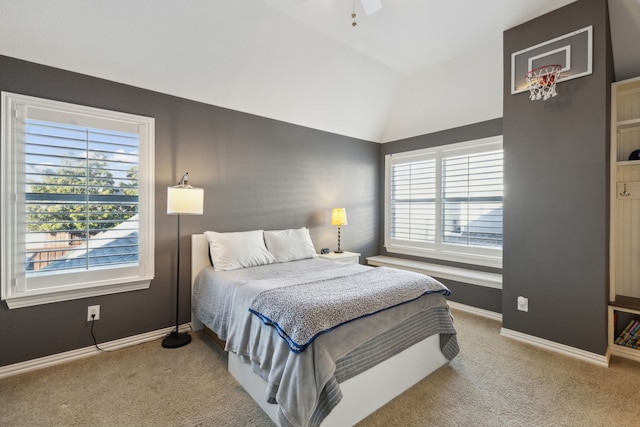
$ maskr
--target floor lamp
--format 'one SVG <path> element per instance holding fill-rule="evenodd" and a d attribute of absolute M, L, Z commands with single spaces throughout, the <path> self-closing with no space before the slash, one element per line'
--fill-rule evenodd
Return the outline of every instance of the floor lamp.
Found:
<path fill-rule="evenodd" d="M 203 202 L 204 190 L 201 188 L 194 188 L 188 184 L 188 173 L 184 173 L 178 185 L 172 187 L 168 187 L 167 198 L 167 215 L 178 215 L 177 240 L 177 262 L 176 285 L 176 321 L 175 330 L 165 337 L 162 342 L 162 347 L 167 348 L 176 348 L 181 347 L 187 344 L 191 341 L 191 337 L 189 333 L 179 333 L 179 305 L 180 283 L 180 217 L 183 215 L 203 215 Z"/>

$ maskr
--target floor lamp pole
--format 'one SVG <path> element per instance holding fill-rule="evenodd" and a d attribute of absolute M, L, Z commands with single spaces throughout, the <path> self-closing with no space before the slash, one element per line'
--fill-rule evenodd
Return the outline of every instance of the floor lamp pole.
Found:
<path fill-rule="evenodd" d="M 191 341 L 191 336 L 187 333 L 179 333 L 179 304 L 180 282 L 180 236 L 181 238 L 180 229 L 180 223 L 181 215 L 178 213 L 178 220 L 177 251 L 177 262 L 176 285 L 176 321 L 175 330 L 165 337 L 162 343 L 162 347 L 169 348 L 176 348 L 181 347 L 187 344 Z"/>

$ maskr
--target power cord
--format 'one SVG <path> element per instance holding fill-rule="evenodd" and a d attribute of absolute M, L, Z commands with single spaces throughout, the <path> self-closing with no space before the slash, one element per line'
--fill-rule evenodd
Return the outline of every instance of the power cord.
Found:
<path fill-rule="evenodd" d="M 94 343 L 95 347 L 100 351 L 105 352 L 110 352 L 110 350 L 105 350 L 100 347 L 97 342 L 96 337 L 94 333 L 95 315 L 96 314 L 92 314 L 91 317 L 91 333 Z"/>
<path fill-rule="evenodd" d="M 98 345 L 96 337 L 94 333 L 95 315 L 96 314 L 91 314 L 91 334 L 94 342 L 94 346 L 100 351 L 105 352 L 110 352 L 113 350 L 107 350 L 103 349 Z M 193 333 L 193 327 L 191 323 L 188 323 L 189 328 Z"/>

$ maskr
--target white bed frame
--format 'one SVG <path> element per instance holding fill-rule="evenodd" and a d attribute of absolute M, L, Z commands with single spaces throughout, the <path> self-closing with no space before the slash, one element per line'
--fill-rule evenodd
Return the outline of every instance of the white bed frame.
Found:
<path fill-rule="evenodd" d="M 441 353 L 439 335 L 433 335 L 389 359 L 358 375 L 340 384 L 343 397 L 340 402 L 323 422 L 322 426 L 352 426 L 445 364 L 447 360 Z M 273 421 L 278 426 L 276 406 L 266 402 L 266 382 L 252 371 L 250 366 L 244 363 L 233 353 L 229 352 L 228 370 Z M 192 235 L 192 267 L 191 271 L 192 285 L 196 276 L 201 269 L 210 264 L 208 253 L 208 242 L 203 234 Z M 192 326 L 194 330 L 202 329 L 203 325 L 192 314 Z"/>

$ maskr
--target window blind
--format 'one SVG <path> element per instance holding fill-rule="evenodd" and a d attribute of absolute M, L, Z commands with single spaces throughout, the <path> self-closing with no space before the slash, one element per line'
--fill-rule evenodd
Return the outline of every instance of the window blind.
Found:
<path fill-rule="evenodd" d="M 442 189 L 442 229 L 443 243 L 469 246 L 490 247 L 502 247 L 503 157 L 501 150 L 491 152 L 447 157 L 443 158 Z"/>
<path fill-rule="evenodd" d="M 92 128 L 29 118 L 25 118 L 24 170 L 24 207 L 26 246 L 25 271 L 34 276 L 55 272 L 83 270 L 122 265 L 136 265 L 138 261 L 138 199 L 139 135 L 134 133 Z"/>
<path fill-rule="evenodd" d="M 391 198 L 390 202 L 391 222 L 391 238 L 398 239 L 425 242 L 434 242 L 436 226 L 436 196 L 437 192 L 436 177 L 436 162 L 434 158 L 428 160 L 397 164 L 392 166 L 391 173 Z"/>
<path fill-rule="evenodd" d="M 386 170 L 385 187 L 385 247 L 390 252 L 492 266 L 501 265 L 503 230 L 503 155 L 501 137 L 491 137 L 484 139 L 387 155 L 385 159 Z"/>

